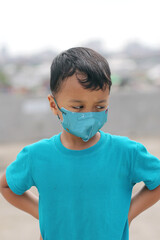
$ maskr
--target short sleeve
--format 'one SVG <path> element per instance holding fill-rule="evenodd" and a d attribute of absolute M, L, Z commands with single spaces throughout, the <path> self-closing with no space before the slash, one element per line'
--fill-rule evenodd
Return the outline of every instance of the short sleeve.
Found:
<path fill-rule="evenodd" d="M 142 144 L 138 142 L 137 143 L 135 153 L 133 161 L 133 167 L 131 175 L 131 181 L 133 185 L 136 183 L 143 181 L 148 189 L 151 190 L 152 190 L 159 186 L 160 184 L 160 160 L 156 157 L 148 152 L 145 146 Z"/>
<path fill-rule="evenodd" d="M 32 177 L 30 162 L 29 149 L 29 147 L 27 146 L 23 148 L 18 154 L 15 161 L 12 162 L 6 169 L 6 180 L 9 187 L 15 194 L 20 195 L 21 195 L 30 188 L 34 185 L 34 183 Z"/>

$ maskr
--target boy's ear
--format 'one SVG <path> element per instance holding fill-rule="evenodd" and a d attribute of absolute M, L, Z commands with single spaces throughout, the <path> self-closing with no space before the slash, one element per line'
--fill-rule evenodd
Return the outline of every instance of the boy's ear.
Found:
<path fill-rule="evenodd" d="M 50 106 L 51 109 L 54 114 L 57 115 L 57 113 L 58 113 L 56 104 L 52 96 L 52 95 L 49 94 L 48 97 L 49 102 Z"/>

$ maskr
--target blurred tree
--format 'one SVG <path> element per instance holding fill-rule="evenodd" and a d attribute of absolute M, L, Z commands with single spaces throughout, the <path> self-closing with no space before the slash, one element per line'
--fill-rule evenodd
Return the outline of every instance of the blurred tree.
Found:
<path fill-rule="evenodd" d="M 0 72 L 0 87 L 5 87 L 10 86 L 9 78 L 8 77 L 6 73 L 4 73 L 1 69 Z"/>
<path fill-rule="evenodd" d="M 112 73 L 111 78 L 113 85 L 120 85 L 122 80 L 118 75 L 114 74 L 114 76 Z"/>

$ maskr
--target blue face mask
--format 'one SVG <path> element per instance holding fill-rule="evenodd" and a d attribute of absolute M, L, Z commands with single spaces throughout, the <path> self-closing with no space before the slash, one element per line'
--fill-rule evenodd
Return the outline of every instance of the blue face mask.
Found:
<path fill-rule="evenodd" d="M 106 121 L 107 123 L 108 108 L 103 111 L 97 112 L 72 112 L 62 107 L 61 110 L 59 107 L 54 97 L 53 95 L 53 97 L 58 108 L 62 113 L 63 119 L 63 121 L 62 122 L 59 116 L 60 115 L 57 115 L 64 129 L 68 132 L 78 137 L 82 138 L 83 141 L 86 142 L 91 138 L 102 128 L 105 123 Z"/>

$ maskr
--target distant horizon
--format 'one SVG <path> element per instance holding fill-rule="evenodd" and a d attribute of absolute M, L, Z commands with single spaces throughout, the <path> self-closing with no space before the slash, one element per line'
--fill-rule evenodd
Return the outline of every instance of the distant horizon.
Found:
<path fill-rule="evenodd" d="M 129 45 L 134 44 L 134 43 L 139 44 L 143 47 L 145 47 L 152 50 L 156 50 L 160 49 L 160 44 L 156 46 L 157 45 L 153 45 L 145 44 L 144 42 L 136 40 L 132 40 L 125 43 L 121 46 L 118 48 L 106 48 L 101 39 L 95 39 L 95 42 L 93 38 L 92 40 L 87 41 L 82 44 L 78 44 L 74 46 L 70 46 L 73 47 L 85 47 L 83 46 L 87 45 L 87 48 L 91 43 L 91 48 L 94 48 L 92 45 L 94 43 L 95 43 L 98 41 L 100 44 L 99 48 L 107 52 L 120 52 L 124 49 Z M 23 56 L 28 55 L 28 56 L 36 54 L 47 51 L 53 51 L 60 52 L 64 50 L 66 50 L 69 48 L 58 48 L 54 46 L 46 46 L 41 48 L 35 49 L 33 50 L 32 48 L 29 52 L 28 50 L 26 51 L 24 50 L 15 52 L 10 49 L 6 44 L 2 44 L 4 45 L 0 45 L 0 52 L 4 50 L 10 56 Z M 98 44 L 98 42 L 97 45 L 95 48 L 97 48 Z"/>

